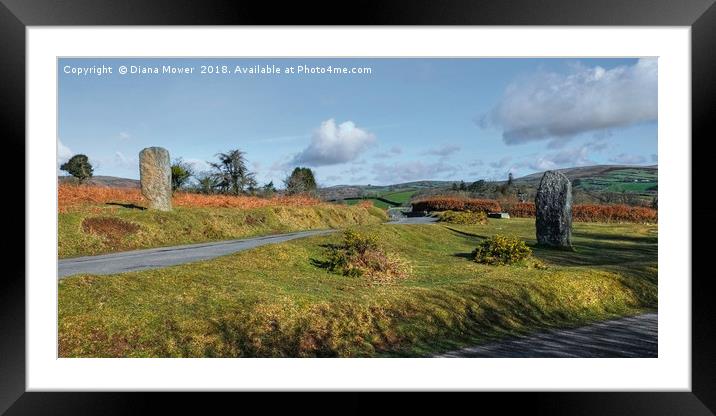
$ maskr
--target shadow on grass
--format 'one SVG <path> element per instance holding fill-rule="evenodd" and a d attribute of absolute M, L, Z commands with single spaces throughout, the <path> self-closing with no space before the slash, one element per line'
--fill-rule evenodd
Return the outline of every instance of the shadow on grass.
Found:
<path fill-rule="evenodd" d="M 329 272 L 332 265 L 330 261 L 318 259 L 319 258 L 309 258 L 309 261 L 312 266 L 323 269 Z M 341 248 L 341 244 L 329 243 L 325 243 L 318 246 L 325 249 L 327 253 L 333 250 L 337 250 Z"/>
<path fill-rule="evenodd" d="M 331 271 L 330 270 L 331 263 L 328 261 L 326 261 L 314 258 L 310 258 L 309 261 L 312 266 L 323 269 L 327 271 Z"/>
<path fill-rule="evenodd" d="M 146 210 L 146 208 L 144 207 L 129 203 L 121 203 L 109 202 L 105 205 L 119 206 L 130 209 Z"/>
<path fill-rule="evenodd" d="M 617 265 L 624 265 L 635 262 L 642 263 L 651 261 L 655 262 L 657 257 L 657 248 L 656 244 L 635 246 L 631 245 L 627 247 L 617 242 L 599 241 L 588 241 L 580 240 L 573 243 L 573 251 L 554 249 L 537 245 L 532 246 L 533 251 L 536 256 L 553 264 L 565 266 L 586 266 L 593 267 Z"/>
<path fill-rule="evenodd" d="M 468 232 L 457 229 L 447 226 L 444 227 L 458 235 L 469 237 L 484 239 L 486 239 L 490 237 L 488 236 Z"/>
<path fill-rule="evenodd" d="M 577 238 L 590 239 L 604 241 L 620 241 L 643 244 L 658 244 L 658 236 L 631 236 L 612 234 L 599 234 L 587 232 L 573 232 L 572 236 Z"/>

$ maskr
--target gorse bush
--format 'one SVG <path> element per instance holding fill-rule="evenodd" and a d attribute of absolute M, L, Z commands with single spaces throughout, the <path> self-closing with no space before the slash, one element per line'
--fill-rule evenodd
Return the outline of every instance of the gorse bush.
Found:
<path fill-rule="evenodd" d="M 469 225 L 478 224 L 487 224 L 487 216 L 484 212 L 458 211 L 445 211 L 438 213 L 438 221 L 453 224 Z"/>
<path fill-rule="evenodd" d="M 412 203 L 412 208 L 414 212 L 423 211 L 462 211 L 485 212 L 497 212 L 501 211 L 500 204 L 496 201 L 492 200 L 452 197 L 432 197 L 419 200 Z"/>
<path fill-rule="evenodd" d="M 323 263 L 329 271 L 339 273 L 345 276 L 356 277 L 365 276 L 377 281 L 387 281 L 397 278 L 406 277 L 410 272 L 410 267 L 405 261 L 391 254 L 386 253 L 379 245 L 377 236 L 373 234 L 348 230 L 343 233 L 343 240 L 341 244 L 328 246 L 328 259 Z"/>
<path fill-rule="evenodd" d="M 478 246 L 472 253 L 474 260 L 479 263 L 491 265 L 505 265 L 517 263 L 525 260 L 531 257 L 532 253 L 531 249 L 521 240 L 515 237 L 499 235 L 496 235 L 481 242 Z"/>

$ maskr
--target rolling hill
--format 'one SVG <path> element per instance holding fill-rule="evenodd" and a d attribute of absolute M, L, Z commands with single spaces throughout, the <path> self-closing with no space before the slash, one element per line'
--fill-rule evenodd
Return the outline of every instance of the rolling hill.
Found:
<path fill-rule="evenodd" d="M 102 186 L 118 188 L 139 188 L 141 184 L 139 180 L 109 176 L 94 176 L 84 183 L 97 186 Z M 75 183 L 76 179 L 71 176 L 58 176 L 59 183 Z"/>
<path fill-rule="evenodd" d="M 556 170 L 563 173 L 572 181 L 573 189 L 591 194 L 608 193 L 631 193 L 646 197 L 655 196 L 658 192 L 658 166 L 602 165 L 563 168 Z M 438 193 L 442 191 L 450 191 L 453 184 L 460 182 L 460 178 L 453 181 L 417 181 L 378 186 L 374 185 L 339 185 L 319 188 L 319 198 L 330 201 L 343 201 L 352 205 L 364 199 L 372 200 L 377 206 L 384 207 L 407 204 L 414 195 L 422 193 Z M 136 188 L 140 186 L 138 180 L 108 176 L 96 176 L 86 182 L 93 185 L 124 188 Z M 539 172 L 514 179 L 514 184 L 528 191 L 535 191 L 538 186 L 544 172 Z M 507 181 L 486 181 L 487 185 L 493 187 L 502 185 Z M 71 182 L 74 178 L 67 176 L 58 176 L 60 183 Z M 465 181 L 468 186 L 473 181 Z"/>

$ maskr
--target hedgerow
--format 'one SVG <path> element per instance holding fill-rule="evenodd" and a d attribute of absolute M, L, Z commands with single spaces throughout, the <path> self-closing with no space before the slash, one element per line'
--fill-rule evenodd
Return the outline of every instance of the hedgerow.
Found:
<path fill-rule="evenodd" d="M 461 211 L 484 212 L 498 212 L 502 210 L 498 201 L 481 199 L 450 197 L 433 197 L 419 200 L 412 203 L 412 210 L 415 212 L 421 212 L 426 211 L 430 212 L 437 211 Z"/>
<path fill-rule="evenodd" d="M 644 207 L 638 207 L 626 205 L 611 205 L 581 204 L 572 207 L 572 215 L 573 221 L 580 222 L 632 223 L 658 223 L 658 211 L 652 208 Z M 506 207 L 511 217 L 523 217 L 528 218 L 535 217 L 536 213 L 534 203 L 517 203 Z"/>

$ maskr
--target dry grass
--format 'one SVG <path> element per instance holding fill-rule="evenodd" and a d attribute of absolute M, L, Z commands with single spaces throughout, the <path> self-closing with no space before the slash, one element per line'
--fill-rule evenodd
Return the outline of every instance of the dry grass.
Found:
<path fill-rule="evenodd" d="M 142 195 L 140 190 L 135 188 L 117 188 L 97 186 L 80 186 L 68 184 L 60 184 L 58 190 L 58 210 L 62 213 L 92 205 L 103 205 L 111 203 L 120 204 L 130 204 L 145 208 L 147 202 Z M 322 203 L 318 199 L 301 196 L 278 196 L 271 198 L 263 198 L 247 196 L 215 195 L 206 195 L 180 192 L 176 192 L 172 199 L 173 205 L 179 207 L 207 207 L 248 209 L 272 206 L 310 206 Z"/>
<path fill-rule="evenodd" d="M 342 243 L 341 233 L 264 246 L 207 261 L 159 269 L 104 276 L 81 275 L 61 280 L 58 284 L 58 338 L 60 357 L 331 357 L 422 356 L 541 329 L 576 325 L 657 308 L 657 229 L 656 225 L 576 223 L 573 235 L 574 252 L 537 247 L 533 219 L 516 219 L 508 221 L 491 219 L 487 225 L 374 225 L 359 230 L 376 234 L 386 253 L 397 253 L 413 267 L 408 277 L 377 285 L 372 279 L 351 277 L 327 271 L 313 260 L 326 260 L 326 245 Z M 470 252 L 486 238 L 496 234 L 513 235 L 527 242 L 535 257 L 550 267 L 543 268 L 514 265 L 496 267 L 475 262 Z"/>
<path fill-rule="evenodd" d="M 232 239 L 313 229 L 340 228 L 359 225 L 375 224 L 388 220 L 385 211 L 371 206 L 348 206 L 321 202 L 317 199 L 299 196 L 267 198 L 177 193 L 173 198 L 174 210 L 166 212 L 144 209 L 145 202 L 139 189 L 67 185 L 59 186 L 58 241 L 58 253 L 60 257 L 67 257 L 108 253 L 119 251 Z"/>
<path fill-rule="evenodd" d="M 91 218 L 85 218 L 82 222 L 82 228 L 85 233 L 91 233 L 97 235 L 105 241 L 106 245 L 115 249 L 120 249 L 124 246 L 122 243 L 126 237 L 135 233 L 141 228 L 136 224 L 112 217 L 93 217 Z"/>

